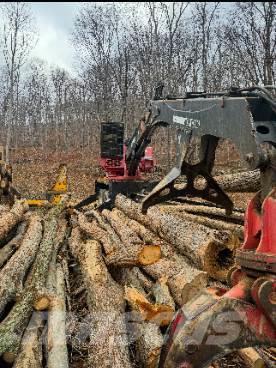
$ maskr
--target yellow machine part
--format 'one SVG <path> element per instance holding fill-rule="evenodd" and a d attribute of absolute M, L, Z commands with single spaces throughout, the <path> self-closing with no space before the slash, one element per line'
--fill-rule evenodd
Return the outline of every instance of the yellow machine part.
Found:
<path fill-rule="evenodd" d="M 59 168 L 58 175 L 58 176 L 55 182 L 51 188 L 51 189 L 46 192 L 46 198 L 48 199 L 28 199 L 27 202 L 29 206 L 34 207 L 45 207 L 57 205 L 59 204 L 64 194 L 66 194 L 68 190 L 67 168 L 66 164 L 61 164 Z"/>

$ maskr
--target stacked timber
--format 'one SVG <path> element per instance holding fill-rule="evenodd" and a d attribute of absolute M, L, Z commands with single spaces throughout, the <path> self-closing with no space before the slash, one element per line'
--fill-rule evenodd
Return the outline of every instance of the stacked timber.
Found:
<path fill-rule="evenodd" d="M 235 252 L 243 240 L 243 228 L 244 212 L 236 208 L 230 217 L 223 210 L 199 200 L 186 200 L 177 203 L 171 202 L 150 208 L 146 215 L 142 214 L 140 205 L 122 195 L 117 195 L 114 209 L 99 211 L 94 209 L 84 213 L 70 209 L 65 212 L 65 203 L 42 214 L 29 211 L 24 200 L 16 201 L 12 208 L 0 208 L 0 363 L 4 360 L 16 368 L 35 367 L 65 368 L 81 365 L 85 360 L 85 366 L 94 368 L 129 367 L 157 368 L 166 330 L 177 310 L 192 299 L 199 291 L 209 286 L 225 286 L 228 272 L 234 264 Z M 230 356 L 230 366 L 251 367 L 264 367 L 264 358 L 260 351 L 249 348 L 240 351 L 234 360 Z M 211 366 L 216 368 L 229 367 L 224 361 L 216 361 Z M 224 176 L 220 179 L 229 190 L 231 181 Z M 273 360 L 273 351 L 267 348 L 264 354 Z M 253 173 L 254 181 L 258 184 L 258 174 Z"/>
<path fill-rule="evenodd" d="M 50 210 L 43 215 L 30 212 L 25 200 L 15 201 L 13 206 L 0 213 L 0 239 L 1 243 L 0 254 L 0 353 L 1 359 L 17 368 L 28 367 L 43 367 L 43 353 L 42 334 L 48 321 L 48 338 L 47 367 L 68 367 L 68 358 L 65 331 L 65 307 L 64 278 L 61 266 L 57 264 L 57 256 L 68 230 L 67 223 L 64 217 L 64 203 Z M 44 312 L 49 310 L 49 314 Z"/>

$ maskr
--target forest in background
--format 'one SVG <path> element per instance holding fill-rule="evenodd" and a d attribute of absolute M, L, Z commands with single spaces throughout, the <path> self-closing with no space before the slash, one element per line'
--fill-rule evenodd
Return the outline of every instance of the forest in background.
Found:
<path fill-rule="evenodd" d="M 0 79 L 0 143 L 12 149 L 31 147 L 44 152 L 71 152 L 75 150 L 88 151 L 97 156 L 99 148 L 99 122 L 110 120 L 125 121 L 127 135 L 131 134 L 153 93 L 157 83 L 162 80 L 165 85 L 165 94 L 182 95 L 187 91 L 222 91 L 232 86 L 241 87 L 255 85 L 275 85 L 276 23 L 276 2 L 237 2 L 233 3 L 211 2 L 177 2 L 111 3 L 100 4 L 92 3 L 82 5 L 72 25 L 71 43 L 79 60 L 75 76 L 60 68 L 47 65 L 43 60 L 31 58 L 30 53 L 38 38 L 30 3 L 18 2 L 2 3 L 0 48 L 1 52 Z M 160 131 L 155 140 L 171 140 L 170 133 Z"/>

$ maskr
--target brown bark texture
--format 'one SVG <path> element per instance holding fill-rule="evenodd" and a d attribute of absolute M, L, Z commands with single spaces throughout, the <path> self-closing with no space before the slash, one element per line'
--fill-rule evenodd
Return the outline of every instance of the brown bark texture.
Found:
<path fill-rule="evenodd" d="M 100 244 L 94 240 L 82 241 L 79 227 L 75 227 L 72 231 L 69 241 L 70 251 L 79 262 L 84 281 L 87 291 L 88 304 L 91 318 L 91 341 L 88 360 L 90 366 L 103 368 L 106 367 L 131 367 L 128 348 L 128 343 L 124 318 L 125 303 L 122 289 L 112 278 L 107 269 L 102 257 Z"/>

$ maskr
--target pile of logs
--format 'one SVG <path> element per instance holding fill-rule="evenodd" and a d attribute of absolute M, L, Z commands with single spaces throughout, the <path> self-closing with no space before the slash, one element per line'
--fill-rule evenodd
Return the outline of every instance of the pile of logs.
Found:
<path fill-rule="evenodd" d="M 79 354 L 87 367 L 104 368 L 138 367 L 153 368 L 157 367 L 166 329 L 178 308 L 193 298 L 196 293 L 207 286 L 225 286 L 228 271 L 234 264 L 235 252 L 243 240 L 244 211 L 236 208 L 228 218 L 223 210 L 199 200 L 188 200 L 181 202 L 170 202 L 150 208 L 146 215 L 142 214 L 140 205 L 122 195 L 117 195 L 114 209 L 100 211 L 93 209 L 83 213 L 69 208 L 66 199 L 58 207 L 38 212 L 31 212 L 24 200 L 17 200 L 12 208 L 0 205 L 0 365 L 18 368 L 33 367 L 67 368 L 73 366 L 72 355 Z M 263 357 L 252 348 L 239 351 L 230 365 L 244 367 L 265 367 Z M 264 352 L 275 364 L 275 352 L 267 348 Z M 218 361 L 213 363 L 212 368 L 228 367 Z M 254 188 L 259 185 L 259 177 L 254 174 L 254 183 Z M 224 177 L 224 185 L 229 188 L 228 182 Z M 81 309 L 83 316 L 77 315 Z"/>
<path fill-rule="evenodd" d="M 43 351 L 46 345 L 42 343 L 43 332 L 46 337 L 47 347 L 47 367 L 60 367 L 56 360 L 58 355 L 68 367 L 65 328 L 65 304 L 64 277 L 62 267 L 58 260 L 57 255 L 68 232 L 67 221 L 62 213 L 65 204 L 53 208 L 43 215 L 29 211 L 28 206 L 24 200 L 17 200 L 11 209 L 5 207 L 0 213 L 0 263 L 1 267 L 0 272 L 0 354 L 2 364 L 13 364 L 15 368 L 26 367 L 42 367 Z"/>

